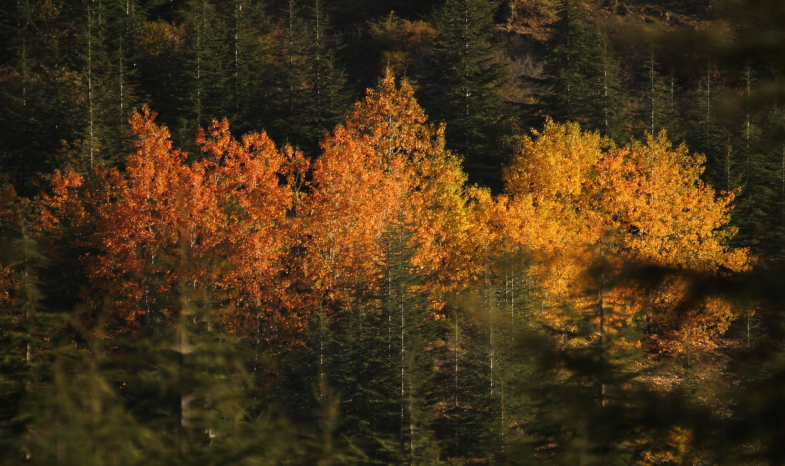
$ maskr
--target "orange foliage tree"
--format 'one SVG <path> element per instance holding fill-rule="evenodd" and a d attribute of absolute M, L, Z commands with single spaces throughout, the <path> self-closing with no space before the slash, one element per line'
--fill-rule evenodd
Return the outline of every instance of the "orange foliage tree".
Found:
<path fill-rule="evenodd" d="M 445 149 L 444 126 L 432 126 L 414 98 L 414 91 L 406 80 L 396 83 L 389 69 L 376 89 L 369 89 L 365 99 L 357 103 L 352 113 L 322 144 L 323 155 L 313 166 L 311 193 L 305 202 L 304 234 L 308 255 L 306 268 L 316 289 L 331 301 L 346 299 L 346 288 L 353 283 L 372 283 L 380 272 L 374 268 L 382 254 L 382 236 L 393 223 L 411 226 L 410 246 L 414 249 L 413 263 L 429 276 L 431 285 L 465 283 L 475 271 L 470 255 L 464 252 L 471 240 L 476 239 L 472 232 L 476 227 L 469 199 L 491 200 L 488 191 L 464 189 L 466 177 L 461 168 L 460 159 Z"/>
<path fill-rule="evenodd" d="M 262 329 L 273 329 L 295 331 L 300 328 L 301 297 L 291 291 L 298 278 L 294 271 L 297 267 L 291 263 L 290 253 L 295 243 L 297 224 L 294 217 L 301 201 L 305 174 L 309 165 L 302 153 L 287 147 L 280 152 L 265 133 L 246 134 L 239 142 L 231 138 L 228 121 L 212 123 L 208 133 L 200 129 L 196 139 L 204 157 L 200 164 L 222 214 L 221 222 L 211 234 L 222 238 L 220 257 L 227 261 L 219 278 L 215 282 L 223 297 L 236 308 L 235 317 L 241 320 L 234 322 L 247 330 L 253 329 L 261 338 Z"/>
<path fill-rule="evenodd" d="M 728 226 L 733 192 L 715 196 L 715 191 L 700 180 L 705 157 L 690 154 L 684 145 L 673 149 L 664 134 L 619 148 L 596 133 L 582 132 L 577 124 L 560 125 L 549 121 L 543 131 L 522 139 L 505 176 L 509 199 L 505 234 L 534 257 L 538 274 L 543 277 L 542 285 L 552 303 L 568 303 L 576 309 L 594 315 L 601 334 L 616 325 L 629 325 L 634 318 L 646 319 L 658 350 L 675 353 L 712 346 L 712 337 L 726 330 L 734 314 L 730 304 L 710 298 L 677 318 L 677 306 L 685 297 L 688 283 L 674 271 L 650 293 L 644 293 L 639 285 L 621 275 L 624 263 L 648 264 L 670 269 L 704 273 L 718 273 L 722 270 L 740 271 L 748 268 L 747 250 L 731 250 L 727 242 L 736 232 Z M 551 313 L 552 323 L 570 324 L 564 313 Z"/>
<path fill-rule="evenodd" d="M 284 324 L 287 302 L 282 258 L 290 246 L 287 215 L 296 200 L 297 171 L 305 168 L 302 155 L 290 150 L 279 152 L 265 134 L 247 134 L 240 143 L 231 138 L 227 121 L 213 123 L 208 132 L 200 131 L 196 138 L 203 155 L 188 163 L 188 154 L 173 148 L 168 129 L 155 123 L 155 115 L 146 106 L 142 112 L 133 112 L 130 121 L 136 151 L 129 156 L 124 171 L 97 168 L 86 178 L 74 173 L 54 176 L 53 196 L 44 196 L 39 228 L 52 243 L 61 240 L 83 251 L 80 256 L 90 286 L 82 292 L 83 299 L 93 307 L 104 307 L 117 327 L 122 329 L 137 327 L 155 316 L 165 318 L 172 312 L 168 303 L 160 299 L 181 283 L 207 289 L 239 311 L 232 314 L 257 329 L 262 318 L 272 325 Z M 184 251 L 189 257 L 184 271 L 176 258 Z"/>

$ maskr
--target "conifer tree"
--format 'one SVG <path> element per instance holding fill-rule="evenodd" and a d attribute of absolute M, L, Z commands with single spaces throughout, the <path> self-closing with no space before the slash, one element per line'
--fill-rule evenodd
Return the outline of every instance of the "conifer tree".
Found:
<path fill-rule="evenodd" d="M 783 159 L 783 144 L 780 135 L 785 119 L 781 105 L 773 104 L 759 114 L 750 116 L 744 123 L 738 143 L 734 147 L 734 151 L 744 158 L 739 163 L 742 173 L 741 188 L 736 205 L 734 223 L 739 226 L 738 244 L 750 247 L 752 251 L 769 262 L 779 261 L 782 257 L 783 213 Z"/>
<path fill-rule="evenodd" d="M 583 321 L 576 331 L 565 334 L 525 330 L 517 335 L 520 341 L 518 358 L 530 360 L 530 366 L 520 376 L 516 396 L 527 404 L 527 420 L 518 426 L 518 435 L 511 450 L 549 464 L 625 464 L 643 459 L 654 461 L 672 459 L 669 455 L 675 448 L 669 443 L 675 435 L 709 418 L 706 412 L 695 408 L 687 409 L 679 396 L 663 396 L 651 385 L 649 377 L 657 373 L 650 367 L 645 373 L 641 369 L 645 351 L 628 343 L 636 338 L 640 323 L 599 337 L 596 322 Z"/>
<path fill-rule="evenodd" d="M 675 100 L 676 86 L 673 77 L 662 74 L 662 65 L 657 61 L 659 49 L 652 46 L 648 50 L 647 58 L 643 64 L 638 75 L 638 120 L 639 132 L 641 136 L 646 133 L 656 134 L 664 128 L 672 139 L 676 139 L 679 133 L 678 110 Z"/>
<path fill-rule="evenodd" d="M 150 431 L 139 425 L 131 415 L 106 370 L 111 364 L 98 345 L 99 341 L 92 341 L 93 346 L 86 351 L 80 352 L 71 345 L 59 345 L 47 369 L 50 373 L 47 382 L 26 398 L 22 404 L 28 424 L 21 447 L 13 456 L 9 456 L 10 464 L 30 464 L 97 465 L 111 463 L 125 465 L 137 464 L 145 459 L 145 453 L 140 447 L 149 448 Z"/>
<path fill-rule="evenodd" d="M 311 52 L 313 63 L 313 87 L 314 101 L 312 105 L 315 118 L 314 125 L 321 136 L 335 125 L 346 110 L 348 105 L 344 88 L 346 84 L 346 75 L 336 61 L 334 40 L 331 35 L 329 18 L 326 13 L 326 7 L 323 0 L 312 0 L 309 16 L 311 35 Z"/>
<path fill-rule="evenodd" d="M 620 142 L 628 132 L 624 120 L 627 102 L 620 76 L 620 67 L 611 41 L 606 31 L 600 25 L 592 27 L 584 23 L 585 13 L 577 0 L 563 0 L 558 20 L 552 24 L 549 38 L 544 44 L 547 61 L 544 72 L 540 102 L 536 107 L 541 116 L 549 116 L 558 121 L 578 121 L 589 129 L 601 131 L 604 135 Z"/>
<path fill-rule="evenodd" d="M 94 126 L 98 126 L 102 153 L 98 157 L 108 165 L 118 165 L 132 148 L 126 135 L 130 130 L 127 117 L 138 102 L 137 71 L 134 66 L 134 57 L 137 35 L 131 14 L 135 15 L 137 7 L 128 0 L 101 0 L 95 7 L 93 13 L 97 31 L 93 38 L 93 47 L 95 59 L 93 70 L 95 98 L 94 107 Z"/>
<path fill-rule="evenodd" d="M 493 0 L 448 0 L 437 10 L 435 20 L 437 31 L 432 62 L 427 73 L 421 77 L 422 88 L 422 105 L 436 121 L 446 121 L 448 147 L 464 157 L 466 170 L 473 182 L 500 189 L 500 168 L 508 158 L 506 140 L 510 133 L 510 122 L 502 92 L 507 83 L 508 68 L 496 57 L 496 48 L 491 44 L 493 33 L 493 15 L 499 3 Z"/>
<path fill-rule="evenodd" d="M 431 440 L 434 415 L 432 411 L 432 369 L 434 365 L 433 344 L 437 337 L 434 318 L 423 288 L 423 283 L 412 263 L 413 251 L 409 229 L 401 215 L 396 223 L 392 224 L 386 240 L 388 247 L 384 262 L 388 287 L 384 303 L 386 313 L 391 319 L 393 341 L 389 342 L 394 350 L 388 362 L 400 374 L 397 381 L 400 389 L 396 394 L 400 422 L 398 435 L 403 461 L 413 464 L 427 464 L 439 456 Z"/>
<path fill-rule="evenodd" d="M 620 75 L 621 69 L 608 33 L 600 25 L 593 31 L 592 40 L 596 43 L 593 53 L 589 58 L 587 73 L 589 87 L 581 90 L 586 94 L 579 98 L 586 107 L 587 128 L 599 131 L 615 141 L 622 142 L 629 131 L 625 119 L 627 103 L 627 99 Z"/>
<path fill-rule="evenodd" d="M 61 165 L 70 146 L 80 146 L 82 142 L 84 114 L 82 78 L 78 57 L 84 38 L 80 25 L 84 23 L 83 6 L 69 8 L 63 0 L 51 2 L 16 1 L 4 3 L 13 30 L 6 33 L 13 38 L 5 49 L 12 57 L 0 100 L 5 111 L 0 112 L 0 123 L 5 129 L 0 134 L 0 158 L 5 174 L 23 197 L 34 194 L 45 188 L 45 179 L 53 170 Z"/>
<path fill-rule="evenodd" d="M 311 155 L 317 150 L 316 142 L 335 124 L 346 107 L 344 88 L 346 78 L 334 59 L 329 33 L 329 23 L 321 0 L 314 0 L 310 5 L 296 0 L 287 0 L 282 13 L 283 20 L 277 33 L 274 55 L 276 62 L 276 70 L 274 81 L 276 90 L 270 103 L 269 111 L 273 118 L 270 130 L 276 139 L 304 149 Z"/>
<path fill-rule="evenodd" d="M 180 65 L 181 69 L 176 70 L 176 95 L 179 100 L 176 107 L 180 121 L 172 125 L 177 131 L 180 147 L 193 149 L 193 138 L 198 128 L 206 126 L 213 119 L 225 117 L 230 111 L 230 94 L 225 91 L 230 88 L 230 44 L 227 38 L 227 31 L 231 30 L 220 13 L 227 8 L 226 4 L 221 4 L 208 0 L 189 0 L 179 12 L 184 29 L 182 38 L 183 48 Z M 174 25 L 161 26 L 174 29 Z"/>
<path fill-rule="evenodd" d="M 718 71 L 714 62 L 707 58 L 705 64 L 704 71 L 693 96 L 694 104 L 689 112 L 691 127 L 686 140 L 694 150 L 705 154 L 707 158 L 706 169 L 704 176 L 705 181 L 721 191 L 729 191 L 739 186 L 739 180 L 736 168 L 738 157 L 735 150 L 735 145 L 732 134 L 724 127 L 717 111 L 718 104 L 721 94 L 716 77 Z"/>
<path fill-rule="evenodd" d="M 68 161 L 83 171 L 97 163 L 117 165 L 130 149 L 126 135 L 129 129 L 127 125 L 128 114 L 136 102 L 135 70 L 129 57 L 133 51 L 134 34 L 126 16 L 130 14 L 131 3 L 120 0 L 88 0 L 83 3 L 83 46 L 79 58 L 84 78 L 84 98 L 83 115 L 80 120 L 83 126 L 80 133 L 81 147 L 75 148 L 77 159 Z"/>
<path fill-rule="evenodd" d="M 544 71 L 543 88 L 541 92 L 540 103 L 536 108 L 538 112 L 550 116 L 558 121 L 575 120 L 579 101 L 581 97 L 581 86 L 584 79 L 584 62 L 587 58 L 589 47 L 589 33 L 584 23 L 585 13 L 580 7 L 577 1 L 571 0 L 564 0 L 561 4 L 558 19 L 550 27 L 550 34 L 547 40 L 543 45 L 548 58 Z"/>
<path fill-rule="evenodd" d="M 0 210 L 0 233 L 5 242 L 0 259 L 0 269 L 3 275 L 2 285 L 3 311 L 0 315 L 0 398 L 0 431 L 3 439 L 0 443 L 2 454 L 10 460 L 22 458 L 23 443 L 31 418 L 25 407 L 30 393 L 34 393 L 47 378 L 53 342 L 57 337 L 59 317 L 51 314 L 44 308 L 40 277 L 45 261 L 38 248 L 38 244 L 29 233 L 29 204 L 19 201 L 12 190 L 4 193 Z"/>
<path fill-rule="evenodd" d="M 271 119 L 266 113 L 267 103 L 272 97 L 271 93 L 272 85 L 268 70 L 272 69 L 273 65 L 270 47 L 270 36 L 272 28 L 271 19 L 262 3 L 256 3 L 249 0 L 235 0 L 230 7 L 225 7 L 224 14 L 229 29 L 230 61 L 227 70 L 230 76 L 230 87 L 223 92 L 229 92 L 227 110 L 224 115 L 243 133 L 270 128 Z"/>

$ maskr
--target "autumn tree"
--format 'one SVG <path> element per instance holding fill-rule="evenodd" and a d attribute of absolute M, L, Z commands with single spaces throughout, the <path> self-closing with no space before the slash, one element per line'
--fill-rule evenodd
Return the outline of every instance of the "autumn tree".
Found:
<path fill-rule="evenodd" d="M 291 248 L 295 245 L 298 224 L 291 214 L 300 210 L 303 196 L 302 188 L 308 164 L 301 153 L 288 146 L 279 151 L 265 133 L 248 133 L 239 142 L 231 137 L 228 121 L 214 122 L 207 131 L 200 130 L 196 139 L 203 155 L 201 163 L 204 178 L 216 200 L 220 223 L 209 225 L 211 229 L 202 234 L 219 238 L 222 243 L 216 246 L 221 257 L 225 257 L 226 263 L 216 278 L 209 278 L 210 285 L 224 290 L 218 296 L 237 306 L 237 317 L 246 326 L 245 330 L 256 334 L 259 343 L 270 339 L 273 329 L 298 331 L 302 310 L 298 310 L 301 298 L 291 292 L 298 278 L 291 271 L 294 267 L 286 261 Z M 205 252 L 204 258 L 214 260 L 210 253 Z"/>
<path fill-rule="evenodd" d="M 728 246 L 736 230 L 728 225 L 733 193 L 716 196 L 713 188 L 700 181 L 705 157 L 689 153 L 685 145 L 673 148 L 664 134 L 618 147 L 595 132 L 582 132 L 577 124 L 560 125 L 549 121 L 542 133 L 523 138 L 506 176 L 510 198 L 506 234 L 530 253 L 544 293 L 542 307 L 545 335 L 520 336 L 531 343 L 552 338 L 554 354 L 532 365 L 543 374 L 523 383 L 529 389 L 517 396 L 533 396 L 533 410 L 526 415 L 532 424 L 521 428 L 536 440 L 533 453 L 561 461 L 602 461 L 660 454 L 658 449 L 690 440 L 694 428 L 680 416 L 682 403 L 689 403 L 695 363 L 701 354 L 716 348 L 717 341 L 741 310 L 718 294 L 702 293 L 694 299 L 691 276 L 720 277 L 749 269 L 748 251 Z M 648 358 L 646 353 L 681 360 L 680 369 L 666 376 L 686 382 L 678 394 L 659 384 L 657 360 Z M 654 440 L 667 433 L 655 430 L 656 425 L 674 426 L 675 438 Z M 634 419 L 659 417 L 663 419 L 641 429 Z M 640 270 L 646 268 L 663 271 L 655 279 Z M 705 416 L 696 403 L 694 416 Z"/>
<path fill-rule="evenodd" d="M 704 158 L 690 154 L 684 145 L 672 149 L 664 134 L 618 149 L 596 133 L 583 133 L 576 124 L 560 125 L 549 122 L 544 131 L 522 141 L 513 163 L 506 172 L 507 188 L 512 198 L 509 213 L 509 235 L 535 252 L 539 265 L 549 271 L 542 284 L 549 292 L 549 299 L 570 302 L 578 308 L 596 309 L 600 335 L 608 329 L 603 327 L 617 320 L 630 318 L 642 309 L 631 291 L 607 293 L 603 282 L 618 274 L 620 264 L 625 261 L 713 273 L 722 269 L 745 270 L 748 262 L 746 251 L 729 249 L 727 243 L 736 231 L 726 226 L 733 194 L 716 197 L 712 188 L 700 180 Z M 647 306 L 653 314 L 649 314 L 651 338 L 662 351 L 682 351 L 711 344 L 711 337 L 726 328 L 734 314 L 727 304 L 709 301 L 676 328 L 670 327 L 668 304 L 678 301 L 680 284 L 673 276 Z M 588 278 L 593 284 L 594 296 L 582 296 Z"/>
<path fill-rule="evenodd" d="M 476 238 L 471 232 L 483 229 L 472 222 L 477 212 L 466 206 L 478 204 L 477 197 L 490 198 L 486 190 L 466 191 L 458 159 L 444 148 L 444 128 L 431 126 L 413 96 L 413 90 L 405 80 L 398 85 L 389 71 L 376 89 L 369 90 L 365 99 L 356 104 L 354 112 L 323 143 L 323 156 L 314 163 L 311 190 L 302 207 L 305 255 L 304 269 L 310 280 L 314 299 L 311 338 L 315 376 L 323 383 L 333 384 L 344 393 L 372 393 L 376 396 L 358 395 L 346 408 L 351 418 L 351 435 L 362 435 L 357 441 L 378 454 L 419 457 L 431 449 L 426 441 L 432 416 L 427 414 L 428 380 L 425 361 L 435 358 L 427 350 L 435 322 L 440 320 L 446 291 L 476 281 L 477 268 L 472 263 Z M 372 435 L 378 442 L 367 443 L 366 417 L 372 412 L 370 405 L 385 410 L 388 422 Z M 363 363 L 356 367 L 347 362 L 363 355 L 376 361 L 369 369 Z M 382 348 L 367 347 L 375 342 L 382 342 Z M 373 328 L 383 330 L 372 336 Z M 458 275 L 447 270 L 461 270 Z"/>
<path fill-rule="evenodd" d="M 314 164 L 313 191 L 309 198 L 308 210 L 312 212 L 308 222 L 313 246 L 309 248 L 321 264 L 317 269 L 319 286 L 331 290 L 339 277 L 348 281 L 347 271 L 355 269 L 354 264 L 371 264 L 380 251 L 379 239 L 386 226 L 402 213 L 406 221 L 414 224 L 412 242 L 418 245 L 413 261 L 436 280 L 446 283 L 457 278 L 442 275 L 443 265 L 450 261 L 457 261 L 460 254 L 447 246 L 464 240 L 471 223 L 465 209 L 463 184 L 465 177 L 460 168 L 459 159 L 444 148 L 444 128 L 431 126 L 414 98 L 412 89 L 405 80 L 398 88 L 389 72 L 376 90 L 369 90 L 366 99 L 358 103 L 350 116 L 323 144 L 324 156 Z M 334 278 L 321 278 L 325 273 Z M 458 280 L 466 280 L 464 274 Z"/>
<path fill-rule="evenodd" d="M 196 141 L 202 148 L 203 158 L 186 164 L 187 154 L 174 148 L 167 128 L 154 123 L 155 114 L 145 107 L 142 113 L 134 113 L 129 123 L 136 136 L 134 153 L 130 155 L 124 171 L 97 169 L 87 180 L 76 174 L 56 177 L 54 196 L 46 198 L 41 229 L 55 237 L 62 234 L 78 248 L 84 248 L 79 260 L 84 262 L 89 285 L 81 297 L 93 306 L 108 304 L 117 325 L 133 327 L 166 317 L 171 310 L 155 302 L 155 295 L 170 289 L 177 276 L 171 272 L 170 262 L 177 256 L 181 240 L 189 245 L 188 253 L 200 264 L 216 264 L 222 256 L 226 262 L 220 267 L 207 265 L 179 271 L 195 287 L 224 290 L 223 298 L 240 305 L 250 316 L 247 329 L 260 329 L 262 316 L 277 321 L 286 298 L 271 288 L 283 292 L 288 286 L 272 285 L 268 280 L 279 279 L 283 265 L 281 259 L 291 236 L 282 233 L 286 228 L 286 213 L 293 205 L 304 164 L 301 155 L 290 150 L 279 152 L 265 134 L 248 134 L 241 143 L 231 138 L 227 121 L 215 122 L 208 132 L 200 132 Z M 83 234 L 86 227 L 92 231 L 90 235 Z"/>

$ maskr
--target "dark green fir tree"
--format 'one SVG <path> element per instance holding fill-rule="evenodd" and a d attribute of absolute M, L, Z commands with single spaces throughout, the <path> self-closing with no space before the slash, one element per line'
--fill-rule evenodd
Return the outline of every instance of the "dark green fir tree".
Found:
<path fill-rule="evenodd" d="M 679 133 L 678 109 L 676 104 L 675 95 L 677 91 L 675 82 L 671 80 L 671 76 L 662 74 L 662 65 L 657 60 L 659 50 L 651 46 L 638 74 L 637 107 L 637 135 L 642 138 L 645 133 L 656 135 L 662 130 L 666 130 L 668 135 L 671 140 L 677 141 Z"/>
<path fill-rule="evenodd" d="M 329 24 L 322 0 L 315 0 L 309 3 L 293 0 L 288 0 L 283 7 L 280 27 L 275 34 L 274 56 L 275 60 L 274 91 L 269 102 L 268 113 L 273 118 L 269 129 L 275 139 L 303 149 L 310 156 L 315 156 L 318 151 L 318 142 L 338 121 L 340 115 L 346 110 L 348 100 L 344 91 L 346 79 L 334 56 L 334 42 L 329 33 Z"/>
<path fill-rule="evenodd" d="M 563 0 L 557 20 L 551 25 L 549 38 L 543 44 L 546 61 L 544 76 L 538 83 L 541 89 L 539 103 L 534 107 L 541 117 L 549 116 L 558 121 L 578 121 L 587 129 L 596 130 L 618 142 L 623 142 L 630 133 L 625 116 L 627 111 L 627 97 L 621 77 L 621 69 L 614 45 L 606 30 L 600 25 L 588 25 L 585 20 L 586 14 L 577 0 Z"/>
<path fill-rule="evenodd" d="M 465 158 L 464 165 L 471 181 L 500 190 L 501 186 L 501 168 L 508 158 L 508 138 L 511 133 L 510 113 L 502 92 L 508 84 L 508 70 L 506 64 L 499 59 L 497 49 L 492 43 L 494 29 L 493 16 L 500 3 L 494 0 L 448 0 L 434 13 L 437 32 L 432 59 L 427 72 L 419 78 L 421 103 L 434 120 L 447 122 L 447 145 Z"/>
<path fill-rule="evenodd" d="M 690 126 L 687 132 L 687 142 L 691 150 L 705 154 L 707 159 L 704 180 L 713 186 L 719 191 L 729 191 L 739 186 L 739 178 L 736 171 L 739 154 L 736 153 L 733 135 L 727 128 L 718 111 L 719 103 L 722 93 L 719 87 L 717 76 L 719 72 L 712 60 L 707 58 L 703 72 L 693 96 L 693 103 L 688 114 Z"/>

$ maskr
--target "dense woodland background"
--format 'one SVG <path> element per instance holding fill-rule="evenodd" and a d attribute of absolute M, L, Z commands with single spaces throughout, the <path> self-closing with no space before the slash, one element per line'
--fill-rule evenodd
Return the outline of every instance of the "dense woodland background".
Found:
<path fill-rule="evenodd" d="M 785 4 L 775 0 L 133 0 L 4 0 L 0 10 L 0 464 L 95 465 L 156 464 L 780 464 L 785 456 L 785 415 L 782 270 L 785 257 Z"/>

